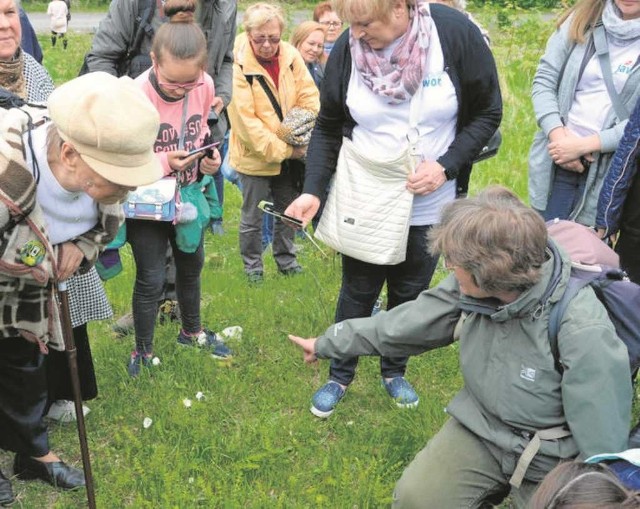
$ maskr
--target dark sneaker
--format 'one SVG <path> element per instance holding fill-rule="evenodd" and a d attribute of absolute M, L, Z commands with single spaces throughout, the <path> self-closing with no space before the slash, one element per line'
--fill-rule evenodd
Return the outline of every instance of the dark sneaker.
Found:
<path fill-rule="evenodd" d="M 401 408 L 412 408 L 417 406 L 419 402 L 419 397 L 410 383 L 403 377 L 395 377 L 388 382 L 382 379 L 382 383 L 388 393 L 395 401 L 397 406 Z"/>
<path fill-rule="evenodd" d="M 332 414 L 336 406 L 345 394 L 345 390 L 337 382 L 329 381 L 318 390 L 312 397 L 312 405 L 310 411 L 316 416 L 322 418 L 327 418 Z"/>
<path fill-rule="evenodd" d="M 212 357 L 222 360 L 227 360 L 233 358 L 233 352 L 218 337 L 214 332 L 205 329 L 195 336 L 190 336 L 181 331 L 178 336 L 177 343 L 186 346 L 196 346 L 208 349 L 211 353 Z"/>
<path fill-rule="evenodd" d="M 134 350 L 131 354 L 127 369 L 128 375 L 135 378 L 140 374 L 141 365 L 148 368 L 152 366 L 152 360 L 153 354 L 149 353 L 142 353 Z"/>
<path fill-rule="evenodd" d="M 286 269 L 279 269 L 279 273 L 282 275 L 287 276 L 293 276 L 301 274 L 303 272 L 303 268 L 299 265 Z"/>
<path fill-rule="evenodd" d="M 264 276 L 262 271 L 254 271 L 256 272 L 251 272 L 247 273 L 247 279 L 250 284 L 259 284 L 263 283 L 264 279 Z"/>

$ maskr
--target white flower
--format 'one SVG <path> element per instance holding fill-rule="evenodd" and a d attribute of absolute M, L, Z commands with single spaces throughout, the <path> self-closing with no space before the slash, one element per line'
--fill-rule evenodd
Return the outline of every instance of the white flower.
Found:
<path fill-rule="evenodd" d="M 151 418 L 147 417 L 145 417 L 143 421 L 143 427 L 144 429 L 148 429 L 152 424 L 153 422 Z"/>
<path fill-rule="evenodd" d="M 153 357 L 152 362 L 153 365 L 156 366 L 160 365 L 161 363 L 160 358 L 156 356 L 157 357 Z"/>
<path fill-rule="evenodd" d="M 233 340 L 240 341 L 242 337 L 243 329 L 241 326 L 230 326 L 222 330 L 219 334 L 221 341 L 229 340 Z"/>
<path fill-rule="evenodd" d="M 188 479 L 188 483 L 191 484 L 193 484 L 195 480 L 193 477 L 189 477 Z"/>
<path fill-rule="evenodd" d="M 200 401 L 204 399 L 204 395 L 202 391 L 201 393 L 200 391 L 196 393 L 196 396 L 195 396 L 198 401 Z"/>
<path fill-rule="evenodd" d="M 189 399 L 185 399 L 187 398 L 183 399 L 183 403 L 186 408 L 190 408 L 192 405 L 192 401 Z"/>

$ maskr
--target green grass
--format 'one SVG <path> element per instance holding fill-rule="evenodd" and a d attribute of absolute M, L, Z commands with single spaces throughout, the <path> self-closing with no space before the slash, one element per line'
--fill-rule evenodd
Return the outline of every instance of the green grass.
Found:
<path fill-rule="evenodd" d="M 287 332 L 311 338 L 331 324 L 340 282 L 339 258 L 323 259 L 307 240 L 299 256 L 306 273 L 296 278 L 279 277 L 270 254 L 266 256 L 266 279 L 262 287 L 247 286 L 238 250 L 239 192 L 228 185 L 225 198 L 225 236 L 206 236 L 207 263 L 203 275 L 202 315 L 205 323 L 214 330 L 238 323 L 244 327 L 243 340 L 230 344 L 237 355 L 231 364 L 219 364 L 203 352 L 177 347 L 175 340 L 178 328 L 174 324 L 158 326 L 154 349 L 163 364 L 131 381 L 124 370 L 134 339 L 113 337 L 109 323 L 91 323 L 90 332 L 100 390 L 99 398 L 89 403 L 92 411 L 86 420 L 99 508 L 186 508 L 199 507 L 242 508 L 373 508 L 389 506 L 395 482 L 406 465 L 445 420 L 444 407 L 461 385 L 456 345 L 412 359 L 407 373 L 422 398 L 416 411 L 399 411 L 380 386 L 378 359 L 361 359 L 357 378 L 333 416 L 324 422 L 309 414 L 310 395 L 326 380 L 328 364 L 304 366 L 301 353 L 287 340 Z M 493 30 L 494 52 L 499 66 L 504 97 L 503 145 L 497 157 L 477 165 L 472 176 L 471 193 L 491 183 L 503 183 L 526 198 L 527 153 L 535 128 L 529 96 L 531 79 L 552 24 L 533 21 L 519 27 Z M 85 493 L 60 493 L 39 482 L 13 482 L 19 501 L 16 507 L 81 508 Z M 69 50 L 51 49 L 44 36 L 45 64 L 59 84 L 75 76 L 90 41 L 89 36 L 70 33 Z M 125 273 L 105 285 L 117 316 L 129 310 L 133 272 L 130 251 L 123 250 Z M 50 432 L 52 448 L 73 464 L 81 465 L 74 425 L 52 425 Z M 7 468 L 11 456 L 2 452 L 0 463 Z M 154 420 L 149 430 L 141 427 L 145 416 Z M 492 13 L 477 15 L 490 26 Z M 183 398 L 194 400 L 191 409 L 184 408 Z M 197 391 L 205 392 L 204 401 L 194 399 Z"/>

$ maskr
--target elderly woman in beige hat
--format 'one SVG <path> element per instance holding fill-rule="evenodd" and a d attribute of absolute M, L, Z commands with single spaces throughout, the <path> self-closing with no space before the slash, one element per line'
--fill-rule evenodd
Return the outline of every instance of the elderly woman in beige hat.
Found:
<path fill-rule="evenodd" d="M 63 346 L 60 322 L 54 299 L 54 284 L 91 266 L 100 251 L 114 236 L 123 220 L 120 202 L 132 188 L 156 181 L 163 174 L 152 148 L 159 126 L 158 113 L 130 78 L 118 79 L 104 73 L 93 73 L 71 81 L 52 93 L 49 100 L 49 121 L 31 122 L 21 109 L 0 112 L 0 229 L 3 233 L 0 254 L 0 448 L 16 452 L 13 474 L 22 479 L 40 479 L 62 489 L 72 489 L 85 485 L 82 471 L 66 464 L 49 448 L 47 430 L 42 417 L 48 394 L 42 356 L 50 349 L 61 350 Z M 0 474 L 0 505 L 10 503 L 14 499 L 10 482 Z"/>

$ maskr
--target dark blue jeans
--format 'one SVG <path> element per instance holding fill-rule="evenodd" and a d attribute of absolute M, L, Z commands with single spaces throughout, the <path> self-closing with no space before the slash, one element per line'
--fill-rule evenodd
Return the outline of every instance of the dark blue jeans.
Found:
<path fill-rule="evenodd" d="M 547 221 L 557 218 L 562 219 L 568 219 L 573 211 L 578 205 L 583 198 L 587 176 L 587 172 L 579 173 L 565 170 L 555 165 L 555 171 L 550 194 L 547 205 L 546 210 L 542 212 L 543 218 Z"/>
<path fill-rule="evenodd" d="M 427 234 L 432 225 L 410 227 L 405 261 L 395 265 L 378 265 L 365 262 L 343 255 L 342 260 L 342 283 L 335 318 L 336 323 L 351 318 L 368 317 L 386 281 L 388 300 L 387 309 L 391 309 L 405 302 L 413 300 L 424 290 L 428 288 L 439 258 L 429 254 Z M 358 357 L 338 360 L 332 358 L 330 366 L 330 379 L 346 386 L 354 379 Z M 408 357 L 396 358 L 381 357 L 380 362 L 382 376 L 388 378 L 403 376 L 406 370 Z"/>
<path fill-rule="evenodd" d="M 194 253 L 185 253 L 177 247 L 175 237 L 175 227 L 169 222 L 132 219 L 126 219 L 127 239 L 131 246 L 136 266 L 136 277 L 133 294 L 132 305 L 137 351 L 151 353 L 158 305 L 164 289 L 166 249 L 167 241 L 171 244 L 176 268 L 176 292 L 182 320 L 182 328 L 188 333 L 197 333 L 202 329 L 200 318 L 200 298 L 201 294 L 200 275 L 203 267 L 204 251 L 202 239 L 198 248 Z"/>

